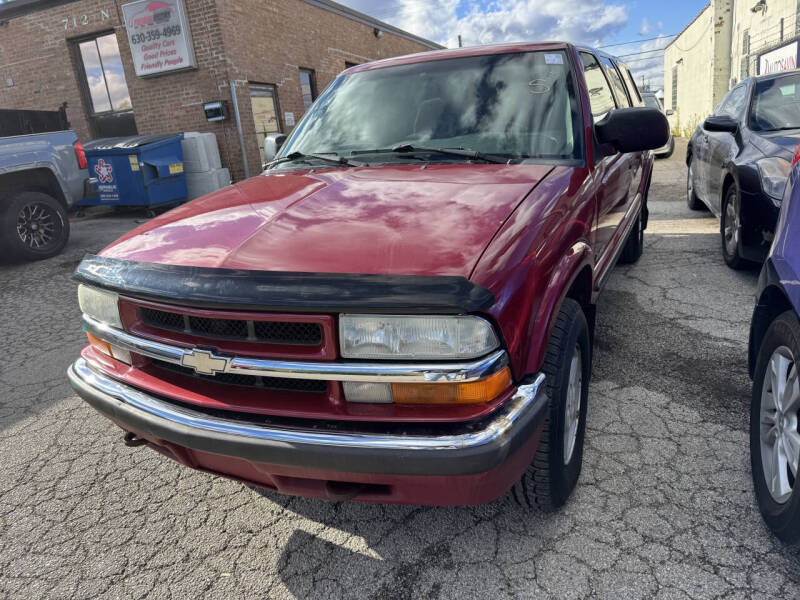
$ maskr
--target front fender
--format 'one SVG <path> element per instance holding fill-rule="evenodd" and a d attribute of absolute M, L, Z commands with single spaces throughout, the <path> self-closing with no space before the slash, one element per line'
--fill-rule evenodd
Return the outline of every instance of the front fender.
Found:
<path fill-rule="evenodd" d="M 588 281 L 580 283 L 581 288 L 588 283 L 588 289 L 576 290 L 586 304 L 591 301 L 594 284 L 592 273 L 593 251 L 586 241 L 577 241 L 557 264 L 552 272 L 544 294 L 538 308 L 531 314 L 529 339 L 530 341 L 524 373 L 535 373 L 540 369 L 545 357 L 548 340 L 563 300 L 581 275 L 588 269 Z"/>

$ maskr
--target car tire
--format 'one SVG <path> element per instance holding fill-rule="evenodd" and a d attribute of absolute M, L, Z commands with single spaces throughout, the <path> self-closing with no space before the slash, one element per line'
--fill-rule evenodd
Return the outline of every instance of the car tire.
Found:
<path fill-rule="evenodd" d="M 0 242 L 6 257 L 12 260 L 39 260 L 54 256 L 61 252 L 68 241 L 70 228 L 66 210 L 55 198 L 42 192 L 34 191 L 27 191 L 12 195 L 3 200 L 3 211 L 0 215 Z"/>
<path fill-rule="evenodd" d="M 720 221 L 720 230 L 722 254 L 727 265 L 733 269 L 739 270 L 748 267 L 751 263 L 740 256 L 739 241 L 741 233 L 739 218 L 739 211 L 737 199 L 738 194 L 736 186 L 732 184 L 728 187 L 723 200 Z"/>
<path fill-rule="evenodd" d="M 687 204 L 690 210 L 699 211 L 704 209 L 704 205 L 695 192 L 693 177 L 694 175 L 694 159 L 692 155 L 690 155 L 689 163 L 687 173 Z"/>
<path fill-rule="evenodd" d="M 670 136 L 669 146 L 668 150 L 665 152 L 657 155 L 657 158 L 662 159 L 666 159 L 671 157 L 674 151 L 674 138 Z"/>
<path fill-rule="evenodd" d="M 763 339 L 757 359 L 753 385 L 750 420 L 750 441 L 751 467 L 757 504 L 765 522 L 777 537 L 786 543 L 793 544 L 800 542 L 800 488 L 797 462 L 800 458 L 800 434 L 797 429 L 800 409 L 800 392 L 797 385 L 790 385 L 798 376 L 798 365 L 795 361 L 800 359 L 800 323 L 793 311 L 787 311 L 772 322 Z M 782 383 L 786 392 L 776 402 L 773 393 L 775 386 Z"/>
<path fill-rule="evenodd" d="M 589 381 L 591 372 L 591 350 L 588 324 L 580 305 L 574 300 L 567 298 L 563 302 L 552 330 L 542 370 L 546 378 L 545 383 L 549 404 L 546 421 L 534 459 L 521 478 L 511 489 L 511 494 L 515 501 L 521 505 L 547 512 L 555 510 L 565 503 L 576 486 L 581 471 L 584 442 Z"/>
<path fill-rule="evenodd" d="M 629 234 L 619 259 L 620 264 L 631 264 L 637 262 L 643 253 L 644 245 L 644 234 L 643 211 L 643 206 L 638 213 L 634 224 Z"/>

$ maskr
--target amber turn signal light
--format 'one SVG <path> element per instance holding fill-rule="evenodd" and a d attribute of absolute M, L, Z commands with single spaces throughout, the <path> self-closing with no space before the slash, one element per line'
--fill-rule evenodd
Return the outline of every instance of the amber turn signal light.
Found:
<path fill-rule="evenodd" d="M 109 356 L 113 356 L 110 344 L 104 340 L 101 339 L 90 333 L 87 333 L 87 337 L 90 345 L 96 350 L 100 352 Z"/>
<path fill-rule="evenodd" d="M 510 369 L 507 367 L 483 380 L 465 383 L 432 383 L 428 384 L 404 383 L 396 383 L 392 384 L 393 399 L 396 404 L 473 404 L 488 402 L 496 398 L 511 385 Z"/>

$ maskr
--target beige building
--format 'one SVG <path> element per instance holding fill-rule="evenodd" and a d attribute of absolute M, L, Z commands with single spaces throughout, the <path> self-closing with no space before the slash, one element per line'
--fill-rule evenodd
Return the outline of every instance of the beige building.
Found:
<path fill-rule="evenodd" d="M 800 35 L 798 24 L 800 0 L 713 0 L 666 46 L 664 57 L 664 106 L 676 111 L 669 119 L 675 133 L 688 137 L 700 121 L 710 114 L 728 91 L 741 80 L 765 70 L 796 68 L 797 50 L 796 41 Z"/>

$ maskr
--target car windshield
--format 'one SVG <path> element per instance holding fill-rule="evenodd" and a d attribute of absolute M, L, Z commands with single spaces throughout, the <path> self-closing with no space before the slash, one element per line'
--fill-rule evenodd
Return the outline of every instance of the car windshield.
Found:
<path fill-rule="evenodd" d="M 645 106 L 655 108 L 661 110 L 661 107 L 657 99 L 654 95 L 645 94 L 641 97 L 644 102 Z"/>
<path fill-rule="evenodd" d="M 291 153 L 314 154 L 334 154 L 341 157 L 356 157 L 360 160 L 401 161 L 415 160 L 462 161 L 475 159 L 444 152 L 424 152 L 425 148 L 461 149 L 510 160 L 529 158 L 548 159 L 575 159 L 582 152 L 576 141 L 576 132 L 580 130 L 575 90 L 567 57 L 564 51 L 536 52 L 487 55 L 421 62 L 367 70 L 340 76 L 322 94 L 283 146 L 278 157 L 288 157 Z M 391 151 L 403 147 L 402 153 Z"/>
<path fill-rule="evenodd" d="M 755 86 L 750 122 L 752 130 L 763 131 L 800 128 L 800 74 L 794 74 L 759 82 Z"/>

